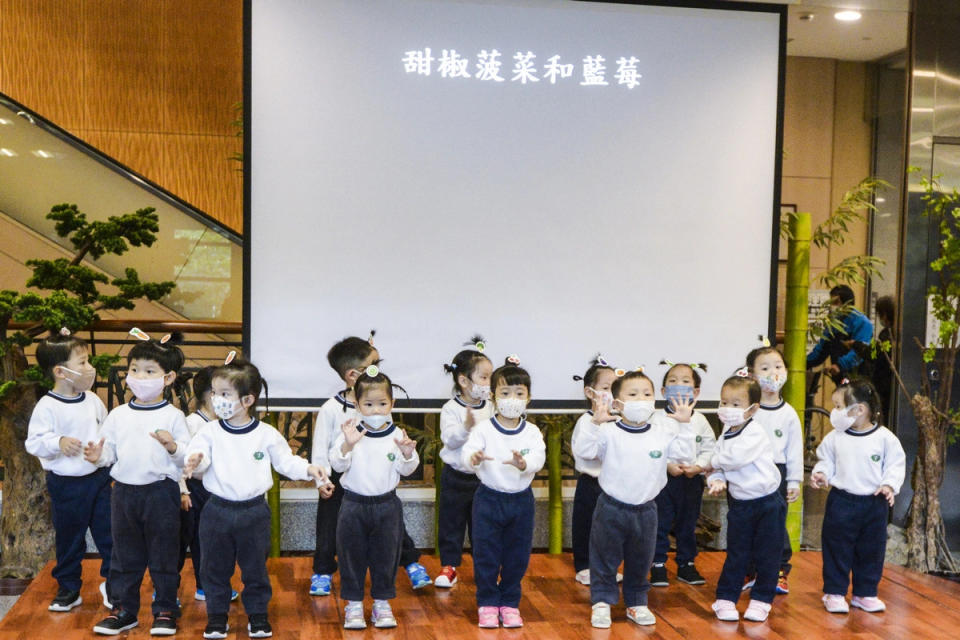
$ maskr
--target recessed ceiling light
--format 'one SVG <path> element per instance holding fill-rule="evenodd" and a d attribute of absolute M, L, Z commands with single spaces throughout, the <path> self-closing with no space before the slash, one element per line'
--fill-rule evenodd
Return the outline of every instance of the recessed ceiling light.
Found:
<path fill-rule="evenodd" d="M 855 21 L 860 20 L 862 16 L 860 12 L 855 10 L 843 10 L 835 13 L 834 18 L 840 21 L 851 22 Z"/>
<path fill-rule="evenodd" d="M 16 157 L 18 154 L 14 151 L 10 149 L 6 148 L 0 148 L 0 155 L 2 155 L 8 157 Z"/>
<path fill-rule="evenodd" d="M 30 152 L 37 157 L 46 159 L 53 158 L 54 154 L 50 152 L 41 149 L 37 149 Z"/>

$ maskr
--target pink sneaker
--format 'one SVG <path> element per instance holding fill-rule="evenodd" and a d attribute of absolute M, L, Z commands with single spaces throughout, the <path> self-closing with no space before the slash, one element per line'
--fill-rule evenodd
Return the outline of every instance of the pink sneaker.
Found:
<path fill-rule="evenodd" d="M 497 607 L 489 606 L 485 606 L 478 609 L 478 626 L 481 628 L 499 628 L 498 610 Z"/>
<path fill-rule="evenodd" d="M 523 626 L 523 620 L 517 608 L 505 607 L 499 607 L 499 616 L 504 628 L 518 628 Z"/>
<path fill-rule="evenodd" d="M 711 607 L 719 620 L 726 621 L 739 621 L 739 613 L 734 602 L 727 600 L 716 600 Z"/>
<path fill-rule="evenodd" d="M 767 618 L 772 604 L 754 600 L 751 600 L 744 614 L 744 619 L 749 621 L 760 622 L 764 622 Z"/>
<path fill-rule="evenodd" d="M 852 606 L 857 607 L 867 612 L 880 612 L 885 611 L 885 605 L 883 601 L 876 597 L 865 597 L 853 596 L 850 603 Z"/>
<path fill-rule="evenodd" d="M 849 607 L 844 596 L 839 594 L 826 594 L 822 597 L 822 601 L 827 612 L 845 614 L 849 612 Z"/>

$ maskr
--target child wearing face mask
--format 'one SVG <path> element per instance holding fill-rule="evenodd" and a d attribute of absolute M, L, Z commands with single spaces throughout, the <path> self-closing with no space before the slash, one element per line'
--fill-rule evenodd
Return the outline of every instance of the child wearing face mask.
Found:
<path fill-rule="evenodd" d="M 736 605 L 742 590 L 743 578 L 749 564 L 753 562 L 756 568 L 756 579 L 744 619 L 761 623 L 767 619 L 775 595 L 783 530 L 786 512 L 786 503 L 778 492 L 781 476 L 773 461 L 773 450 L 765 429 L 755 418 L 761 398 L 761 388 L 745 368 L 725 381 L 721 389 L 721 402 L 717 414 L 725 429 L 718 439 L 711 460 L 712 473 L 707 478 L 710 495 L 721 495 L 725 489 L 729 493 L 727 552 L 712 607 L 719 620 L 736 621 L 740 618 Z"/>
<path fill-rule="evenodd" d="M 333 468 L 340 473 L 344 492 L 337 530 L 337 551 L 340 562 L 341 599 L 346 601 L 344 613 L 344 629 L 361 629 L 365 627 L 363 604 L 365 579 L 369 570 L 373 603 L 371 621 L 376 628 L 388 628 L 398 626 L 388 600 L 396 597 L 395 578 L 399 566 L 404 528 L 401 502 L 395 491 L 401 477 L 411 474 L 420 463 L 415 444 L 390 418 L 394 403 L 392 381 L 372 364 L 356 380 L 354 390 L 360 421 L 353 419 L 344 424 L 329 454 Z"/>
<path fill-rule="evenodd" d="M 655 417 L 653 382 L 641 370 L 620 372 L 611 387 L 614 409 L 619 411 L 621 419 L 614 421 L 609 409 L 599 400 L 594 401 L 592 419 L 581 434 L 574 451 L 575 455 L 602 462 L 598 481 L 602 491 L 594 511 L 590 542 L 591 599 L 592 603 L 591 625 L 598 628 L 611 627 L 611 606 L 620 601 L 620 590 L 616 581 L 616 571 L 622 561 L 624 566 L 623 593 L 628 619 L 639 625 L 653 625 L 657 620 L 647 606 L 650 584 L 648 580 L 656 542 L 657 517 L 656 496 L 666 484 L 668 461 L 692 464 L 694 452 L 694 437 L 690 423 L 694 402 L 691 398 L 677 399 L 673 405 L 673 420 L 667 421 Z"/>
<path fill-rule="evenodd" d="M 881 401 L 870 382 L 862 380 L 842 384 L 832 395 L 834 406 L 830 419 L 834 430 L 826 435 L 817 450 L 818 461 L 811 475 L 810 484 L 815 488 L 832 487 L 827 499 L 822 528 L 824 606 L 830 613 L 847 613 L 849 608 L 845 598 L 852 574 L 853 595 L 850 604 L 869 612 L 885 611 L 885 604 L 877 596 L 885 555 L 888 515 L 905 477 L 905 453 L 897 437 L 885 427 L 879 425 Z"/>
<path fill-rule="evenodd" d="M 439 422 L 441 439 L 443 446 L 439 454 L 443 464 L 440 481 L 441 487 L 438 523 L 438 544 L 442 568 L 434 583 L 436 587 L 451 588 L 458 581 L 456 568 L 460 566 L 466 529 L 470 528 L 473 541 L 471 517 L 473 500 L 479 481 L 473 469 L 462 461 L 461 450 L 475 425 L 493 415 L 492 402 L 488 401 L 490 394 L 490 379 L 493 369 L 490 359 L 482 353 L 486 345 L 481 336 L 475 336 L 467 343 L 475 348 L 461 350 L 444 368 L 454 379 L 454 395 L 441 409 Z"/>
<path fill-rule="evenodd" d="M 271 637 L 272 631 L 267 612 L 272 590 L 266 566 L 270 535 L 270 510 L 264 498 L 266 491 L 273 486 L 272 467 L 286 477 L 297 480 L 313 479 L 320 485 L 328 481 L 322 469 L 293 454 L 285 438 L 274 428 L 251 415 L 265 383 L 255 365 L 238 358 L 228 358 L 228 362 L 213 372 L 211 379 L 211 404 L 219 420 L 205 424 L 190 442 L 183 475 L 202 474 L 204 488 L 211 494 L 200 516 L 200 546 L 204 551 L 201 568 L 208 622 L 204 632 L 204 639 L 227 638 L 229 605 L 232 598 L 231 578 L 239 564 L 243 581 L 242 602 L 248 617 L 247 631 L 250 638 Z"/>
<path fill-rule="evenodd" d="M 594 510 L 601 491 L 598 479 L 602 463 L 595 459 L 587 459 L 574 454 L 575 469 L 578 473 L 574 499 L 572 519 L 572 544 L 575 578 L 578 583 L 590 586 L 590 567 L 589 544 Z M 613 369 L 599 353 L 582 376 L 573 376 L 574 381 L 583 381 L 584 394 L 588 407 L 592 407 L 594 400 L 611 410 L 613 399 L 610 389 L 616 377 Z M 594 416 L 593 411 L 589 409 L 576 421 L 571 438 L 571 451 L 576 451 L 579 438 L 583 431 L 587 428 Z M 618 581 L 622 579 L 622 575 L 618 573 Z"/>
<path fill-rule="evenodd" d="M 705 580 L 695 567 L 694 560 L 697 554 L 697 546 L 695 532 L 697 520 L 700 513 L 705 482 L 703 472 L 708 468 L 716 440 L 713 430 L 705 416 L 698 411 L 694 411 L 690 419 L 695 441 L 694 459 L 690 464 L 670 463 L 667 468 L 668 476 L 666 485 L 656 497 L 658 515 L 657 542 L 650 574 L 650 584 L 655 587 L 668 587 L 669 582 L 665 566 L 669 549 L 669 531 L 673 529 L 676 541 L 677 579 L 691 585 L 705 585 Z M 666 402 L 664 410 L 656 414 L 665 420 L 672 420 L 674 413 L 673 405 L 679 400 L 695 401 L 699 396 L 701 384 L 700 372 L 706 372 L 707 366 L 702 363 L 671 363 L 660 361 L 670 366 L 663 379 L 661 392 Z"/>
<path fill-rule="evenodd" d="M 799 498 L 804 471 L 803 462 L 803 440 L 802 425 L 796 410 L 783 399 L 780 392 L 787 379 L 787 369 L 782 354 L 773 346 L 764 346 L 752 350 L 747 356 L 746 365 L 752 377 L 756 379 L 761 389 L 761 398 L 757 419 L 765 427 L 774 452 L 774 461 L 781 475 L 781 483 L 778 491 L 788 504 Z M 788 578 L 791 568 L 792 550 L 789 535 L 785 525 L 783 533 L 783 543 L 776 593 L 782 595 L 789 593 Z M 754 566 L 750 564 L 743 589 L 751 588 L 754 583 Z"/>
<path fill-rule="evenodd" d="M 134 399 L 113 409 L 101 427 L 99 441 L 87 441 L 83 458 L 99 467 L 112 467 L 110 474 L 114 481 L 111 504 L 111 525 L 114 542 L 108 584 L 113 613 L 93 627 L 96 633 L 114 635 L 137 626 L 140 601 L 140 586 L 147 567 L 157 594 L 152 606 L 154 619 L 150 635 L 171 635 L 175 633 L 180 612 L 177 597 L 179 582 L 178 563 L 181 499 L 178 485 L 184 453 L 190 438 L 183 413 L 164 399 L 166 389 L 173 384 L 184 362 L 184 355 L 169 335 L 157 342 L 141 333 L 141 340 L 127 353 L 128 367 L 125 384 L 133 393 Z"/>
<path fill-rule="evenodd" d="M 112 544 L 110 520 L 111 481 L 108 469 L 98 467 L 83 458 L 83 443 L 98 440 L 99 427 L 108 414 L 100 398 L 91 390 L 97 372 L 88 361 L 89 351 L 85 341 L 64 330 L 38 344 L 36 355 L 38 364 L 54 385 L 37 403 L 30 418 L 25 446 L 27 452 L 37 457 L 46 473 L 46 482 L 50 498 L 55 537 L 56 563 L 51 573 L 60 587 L 48 610 L 61 612 L 68 611 L 81 604 L 81 564 L 86 546 L 85 533 L 89 526 L 101 558 L 100 574 L 105 580 L 109 575 Z M 110 608 L 105 581 L 99 586 L 105 607 Z"/>
<path fill-rule="evenodd" d="M 479 628 L 498 628 L 501 622 L 505 628 L 522 627 L 523 621 L 518 609 L 521 596 L 521 582 L 527 568 L 532 547 L 534 519 L 534 498 L 530 486 L 534 476 L 544 466 L 546 454 L 545 442 L 539 429 L 523 417 L 530 398 L 531 381 L 528 372 L 519 366 L 519 358 L 511 354 L 504 364 L 492 373 L 491 380 L 496 406 L 496 415 L 475 425 L 462 449 L 462 463 L 473 469 L 481 482 L 473 499 L 473 538 L 472 542 Z"/>

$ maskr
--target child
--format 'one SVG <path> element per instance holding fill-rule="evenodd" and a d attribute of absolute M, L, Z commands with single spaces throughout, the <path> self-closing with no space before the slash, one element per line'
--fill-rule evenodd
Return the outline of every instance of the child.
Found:
<path fill-rule="evenodd" d="M 395 491 L 401 476 L 409 475 L 417 468 L 419 461 L 414 442 L 390 420 L 394 403 L 391 380 L 372 364 L 356 380 L 354 392 L 361 422 L 353 419 L 345 423 L 329 454 L 332 467 L 340 473 L 344 492 L 337 530 L 337 550 L 341 565 L 341 598 L 345 600 L 344 629 L 361 629 L 366 626 L 363 610 L 364 584 L 369 569 L 373 602 L 371 621 L 378 628 L 396 627 L 397 623 L 388 600 L 396 596 L 395 582 L 404 531 L 402 505 Z"/>
<path fill-rule="evenodd" d="M 195 472 L 203 474 L 203 487 L 211 494 L 202 511 L 199 524 L 200 548 L 204 550 L 201 567 L 208 621 L 203 638 L 227 638 L 227 618 L 232 592 L 230 580 L 238 564 L 244 585 L 242 599 L 248 618 L 247 631 L 252 639 L 272 636 L 267 610 L 272 591 L 266 565 L 270 534 L 270 510 L 263 496 L 273 484 L 271 466 L 288 478 L 327 483 L 323 470 L 292 453 L 288 443 L 276 429 L 250 415 L 265 385 L 258 370 L 253 364 L 237 358 L 213 372 L 211 385 L 212 405 L 219 420 L 205 424 L 190 443 L 184 473 L 188 478 Z"/>
<path fill-rule="evenodd" d="M 719 620 L 734 621 L 740 619 L 736 604 L 742 591 L 743 577 L 751 560 L 756 565 L 756 580 L 744 619 L 761 622 L 767 619 L 775 593 L 786 508 L 786 504 L 778 492 L 781 476 L 773 461 L 773 450 L 764 427 L 755 420 L 761 398 L 761 389 L 744 368 L 723 383 L 718 417 L 726 427 L 716 444 L 710 463 L 714 472 L 707 479 L 710 495 L 719 495 L 726 489 L 730 496 L 728 503 L 727 554 L 717 586 L 716 600 L 711 607 Z"/>
<path fill-rule="evenodd" d="M 440 481 L 441 485 L 438 524 L 438 544 L 442 569 L 435 581 L 435 587 L 451 588 L 458 581 L 456 569 L 461 562 L 465 531 L 469 528 L 473 544 L 471 515 L 474 495 L 479 481 L 472 468 L 462 462 L 461 449 L 474 426 L 492 415 L 492 403 L 487 401 L 490 395 L 490 379 L 493 369 L 490 359 L 482 353 L 485 346 L 482 337 L 476 336 L 469 343 L 476 348 L 460 350 L 449 365 L 444 365 L 445 370 L 454 377 L 454 396 L 441 409 L 439 424 L 443 447 L 439 454 L 443 464 Z"/>
<path fill-rule="evenodd" d="M 27 452 L 39 458 L 46 475 L 46 482 L 50 498 L 55 537 L 56 563 L 52 573 L 59 586 L 56 596 L 48 607 L 49 611 L 68 611 L 81 604 L 81 564 L 86 548 L 85 532 L 89 526 L 101 558 L 100 574 L 105 579 L 109 576 L 112 547 L 110 524 L 111 482 L 108 469 L 98 467 L 83 458 L 83 443 L 97 440 L 100 425 L 106 417 L 107 412 L 100 398 L 90 391 L 97 373 L 88 361 L 88 348 L 86 342 L 64 330 L 58 335 L 54 335 L 39 344 L 36 353 L 38 363 L 46 376 L 54 382 L 53 389 L 38 400 L 30 419 L 25 446 Z M 111 608 L 107 592 L 107 582 L 102 582 L 99 587 L 105 607 Z"/>
<path fill-rule="evenodd" d="M 620 601 L 620 591 L 615 578 L 618 565 L 624 564 L 623 592 L 628 618 L 639 625 L 652 625 L 657 621 L 646 605 L 650 585 L 647 579 L 655 548 L 657 524 L 657 508 L 654 500 L 666 483 L 668 461 L 692 463 L 694 450 L 694 436 L 689 422 L 692 414 L 693 398 L 678 399 L 673 404 L 675 421 L 653 419 L 655 411 L 653 382 L 639 369 L 619 376 L 612 384 L 613 404 L 622 417 L 616 423 L 602 402 L 595 399 L 593 419 L 580 435 L 574 453 L 584 458 L 600 460 L 601 464 L 599 483 L 602 490 L 594 512 L 590 541 L 591 598 L 592 606 L 591 625 L 598 628 L 609 628 L 611 624 L 610 606 Z"/>
<path fill-rule="evenodd" d="M 695 445 L 694 462 L 689 465 L 669 464 L 667 483 L 656 498 L 658 517 L 657 540 L 650 577 L 651 586 L 666 587 L 669 583 L 665 566 L 669 549 L 669 532 L 673 526 L 676 542 L 677 579 L 692 586 L 706 583 L 695 567 L 694 560 L 697 554 L 696 525 L 700 513 L 705 482 L 703 472 L 708 467 L 716 441 L 713 430 L 703 413 L 694 411 L 690 421 L 694 433 Z M 669 420 L 674 416 L 673 404 L 679 400 L 684 399 L 695 401 L 699 396 L 701 384 L 700 370 L 706 372 L 706 364 L 669 363 L 662 361 L 670 366 L 664 376 L 661 391 L 666 402 L 664 411 L 656 415 Z"/>
<path fill-rule="evenodd" d="M 847 613 L 849 609 L 845 599 L 852 569 L 853 595 L 850 604 L 869 612 L 885 611 L 885 604 L 877 597 L 877 588 L 882 574 L 887 537 L 886 532 L 888 513 L 905 478 L 905 453 L 897 437 L 885 427 L 879 425 L 881 401 L 872 385 L 866 381 L 855 381 L 840 385 L 831 396 L 835 407 L 831 413 L 831 423 L 834 428 L 823 440 L 817 450 L 818 461 L 809 480 L 814 488 L 833 487 L 828 495 L 822 528 L 824 603 L 826 610 L 832 613 Z"/>
<path fill-rule="evenodd" d="M 782 399 L 780 391 L 787 379 L 787 369 L 782 355 L 775 347 L 765 346 L 754 349 L 747 355 L 746 362 L 748 370 L 761 387 L 761 399 L 759 407 L 758 421 L 765 427 L 774 452 L 774 461 L 781 475 L 780 494 L 788 503 L 796 501 L 800 493 L 799 487 L 803 480 L 803 436 L 801 423 L 797 413 L 792 406 Z M 776 593 L 782 595 L 789 593 L 788 578 L 791 568 L 792 549 L 788 532 L 784 526 L 780 567 Z M 753 568 L 752 563 L 748 568 L 744 590 L 753 586 Z"/>
<path fill-rule="evenodd" d="M 530 486 L 534 476 L 545 463 L 545 444 L 540 430 L 523 417 L 530 395 L 531 383 L 529 374 L 520 365 L 517 356 L 509 356 L 505 364 L 492 373 L 491 380 L 496 406 L 496 415 L 475 425 L 462 449 L 462 464 L 474 469 L 481 483 L 476 492 L 473 504 L 473 535 L 472 543 L 479 623 L 480 628 L 497 628 L 501 621 L 506 628 L 522 627 L 523 621 L 517 608 L 521 597 L 521 581 L 526 571 L 531 553 L 534 519 L 534 498 Z"/>
<path fill-rule="evenodd" d="M 109 580 L 113 613 L 93 627 L 97 634 L 114 635 L 137 626 L 140 601 L 140 586 L 147 567 L 157 593 L 152 608 L 154 619 L 150 635 L 174 635 L 180 608 L 177 602 L 180 511 L 181 505 L 178 481 L 189 436 L 183 413 L 164 399 L 165 390 L 174 382 L 184 361 L 181 350 L 165 338 L 162 343 L 148 339 L 135 344 L 128 354 L 128 369 L 125 381 L 136 399 L 112 409 L 102 425 L 99 442 L 89 441 L 84 449 L 84 459 L 101 467 L 113 465 L 110 474 L 115 481 L 111 503 L 111 525 L 114 542 Z"/>
<path fill-rule="evenodd" d="M 338 482 L 340 474 L 333 470 L 327 454 L 341 432 L 342 425 L 356 416 L 353 387 L 357 378 L 367 367 L 380 361 L 380 355 L 372 342 L 375 332 L 371 331 L 370 338 L 348 337 L 333 345 L 327 355 L 328 363 L 337 373 L 346 386 L 343 390 L 325 402 L 318 413 L 313 438 L 310 462 L 324 469 L 330 479 L 330 483 L 321 487 L 316 519 L 316 543 L 309 594 L 316 596 L 330 595 L 332 574 L 337 571 L 336 548 L 338 516 L 343 497 L 343 490 Z M 404 527 L 403 545 L 400 562 L 405 568 L 415 590 L 430 585 L 432 581 L 425 568 L 419 562 L 419 553 Z"/>
<path fill-rule="evenodd" d="M 571 449 L 574 453 L 575 469 L 578 473 L 574 499 L 572 519 L 572 542 L 575 579 L 578 583 L 589 586 L 590 582 L 589 542 L 594 510 L 601 491 L 598 480 L 601 464 L 599 460 L 583 458 L 575 454 L 579 436 L 593 418 L 593 411 L 588 410 L 576 421 L 571 438 Z M 598 354 L 583 376 L 574 376 L 575 381 L 583 380 L 584 394 L 589 408 L 595 400 L 610 409 L 613 399 L 609 389 L 616 378 L 613 368 Z"/>

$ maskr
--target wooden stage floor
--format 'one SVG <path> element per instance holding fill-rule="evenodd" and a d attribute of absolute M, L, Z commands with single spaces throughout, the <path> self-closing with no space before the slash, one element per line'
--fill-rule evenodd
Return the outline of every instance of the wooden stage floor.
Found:
<path fill-rule="evenodd" d="M 589 589 L 574 582 L 571 555 L 534 554 L 523 585 L 524 592 L 520 608 L 526 627 L 516 630 L 483 630 L 476 627 L 476 606 L 469 556 L 465 560 L 460 583 L 450 591 L 428 587 L 414 593 L 405 575 L 398 575 L 398 598 L 392 602 L 400 627 L 390 630 L 347 631 L 342 628 L 342 606 L 337 596 L 311 597 L 307 592 L 312 560 L 304 556 L 269 560 L 274 592 L 269 611 L 275 638 L 282 640 L 307 640 L 331 638 L 370 638 L 424 640 L 446 638 L 520 639 L 585 638 L 600 640 L 627 638 L 749 638 L 814 640 L 820 638 L 893 639 L 957 638 L 960 632 L 960 584 L 915 573 L 888 564 L 878 593 L 888 606 L 886 613 L 870 614 L 854 608 L 849 615 L 830 615 L 821 607 L 820 554 L 816 552 L 795 553 L 790 595 L 778 597 L 767 624 L 717 622 L 710 609 L 724 553 L 706 552 L 698 555 L 697 566 L 709 582 L 700 588 L 676 582 L 670 565 L 671 587 L 651 590 L 650 607 L 659 620 L 654 627 L 639 627 L 626 620 L 622 604 L 614 609 L 614 626 L 607 630 L 593 629 L 589 623 Z M 84 561 L 83 605 L 68 613 L 51 613 L 46 608 L 57 589 L 48 565 L 0 623 L 0 640 L 93 638 L 92 625 L 106 614 L 97 592 L 99 560 Z M 183 613 L 177 638 L 201 638 L 205 622 L 204 604 L 193 599 L 194 580 L 188 564 L 183 573 Z M 229 638 L 247 638 L 246 618 L 239 602 L 231 606 Z M 144 587 L 139 626 L 123 637 L 149 638 L 149 586 Z M 440 569 L 437 557 L 424 555 L 422 561 L 433 576 Z M 371 603 L 369 596 L 364 606 L 369 617 Z M 739 601 L 741 613 L 746 605 L 746 596 Z"/>

